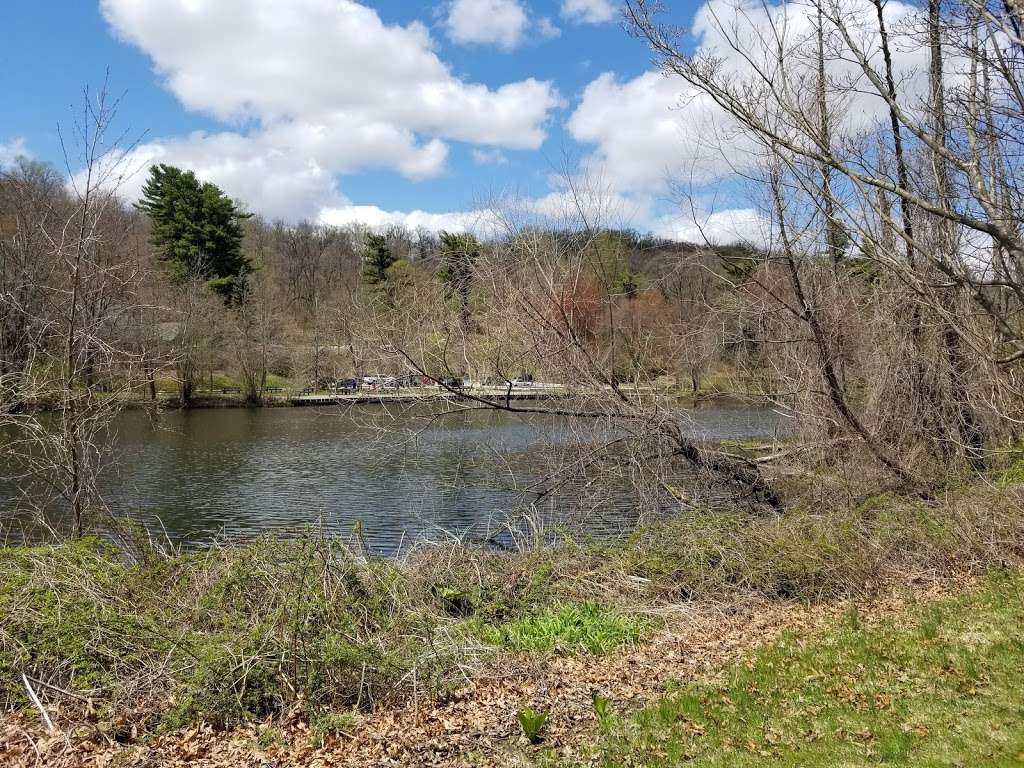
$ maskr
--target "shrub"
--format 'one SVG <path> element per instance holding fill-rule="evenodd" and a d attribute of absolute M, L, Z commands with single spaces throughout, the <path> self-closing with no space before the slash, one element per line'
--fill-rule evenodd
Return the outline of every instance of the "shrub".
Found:
<path fill-rule="evenodd" d="M 247 544 L 162 559 L 153 553 L 137 566 L 117 551 L 90 539 L 55 547 L 0 549 L 0 707 L 26 706 L 20 671 L 93 701 L 101 719 L 107 712 L 136 713 L 149 721 L 155 716 L 168 728 L 203 719 L 222 728 L 275 714 L 298 702 L 315 712 L 371 705 L 384 696 L 403 696 L 417 668 L 417 685 L 444 687 L 457 673 L 449 659 L 460 654 L 459 633 L 450 633 L 408 596 L 400 569 L 393 563 L 361 563 L 338 542 L 311 538 L 291 540 L 260 539 Z"/>
<path fill-rule="evenodd" d="M 935 502 L 886 496 L 873 496 L 861 507 L 815 511 L 794 509 L 780 516 L 760 518 L 737 512 L 689 512 L 672 519 L 644 527 L 622 544 L 601 544 L 594 549 L 597 568 L 649 580 L 649 591 L 674 599 L 719 598 L 747 591 L 775 598 L 809 600 L 842 599 L 874 590 L 897 570 L 918 568 L 939 571 L 994 562 L 1024 554 L 1024 494 L 1018 489 L 981 490 L 975 486 L 969 493 Z"/>

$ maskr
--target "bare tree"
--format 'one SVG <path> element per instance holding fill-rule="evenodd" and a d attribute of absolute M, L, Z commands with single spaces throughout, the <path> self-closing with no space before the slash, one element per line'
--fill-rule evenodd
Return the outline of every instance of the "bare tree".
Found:
<path fill-rule="evenodd" d="M 80 536 L 105 509 L 96 480 L 111 451 L 112 421 L 138 384 L 139 358 L 129 341 L 137 335 L 134 287 L 140 278 L 139 260 L 124 257 L 126 213 L 115 194 L 123 173 L 110 135 L 118 106 L 105 87 L 95 93 L 85 90 L 81 115 L 75 122 L 73 134 L 79 157 L 73 159 L 71 146 L 64 147 L 70 181 L 68 192 L 42 179 L 41 196 L 15 224 L 14 249 L 29 249 L 46 267 L 31 280 L 42 301 L 29 300 L 24 291 L 3 294 L 4 311 L 25 318 L 17 359 L 6 358 L 1 368 L 8 372 L 1 394 L 0 427 L 11 433 L 3 449 L 23 492 L 23 503 L 45 520 L 55 504 L 68 510 L 71 535 Z M 72 174 L 72 162 L 81 164 L 81 170 Z"/>
<path fill-rule="evenodd" d="M 658 290 L 649 291 L 654 309 L 637 309 L 643 294 L 621 283 L 621 262 L 610 248 L 608 229 L 604 224 L 606 199 L 600 188 L 576 177 L 569 183 L 565 215 L 554 219 L 540 217 L 526 204 L 511 200 L 495 206 L 491 216 L 503 226 L 502 235 L 489 242 L 475 266 L 474 283 L 483 294 L 472 334 L 439 293 L 420 295 L 411 311 L 394 311 L 389 323 L 375 322 L 373 338 L 380 351 L 418 375 L 434 379 L 455 398 L 432 417 L 474 410 L 498 410 L 525 418 L 554 416 L 578 438 L 536 493 L 545 495 L 569 479 L 584 476 L 588 488 L 605 488 L 626 478 L 633 489 L 660 495 L 661 503 L 678 504 L 679 472 L 719 492 L 728 491 L 758 512 L 782 510 L 782 498 L 754 463 L 712 445 L 693 432 L 683 411 L 648 385 L 664 368 L 661 322 L 644 323 L 644 317 L 669 317 L 671 307 Z M 518 401 L 511 398 L 511 380 L 525 371 L 559 386 L 560 398 L 550 401 Z M 470 371 L 500 385 L 479 391 L 448 380 Z"/>
<path fill-rule="evenodd" d="M 644 0 L 629 0 L 626 11 L 635 31 L 651 44 L 666 75 L 717 106 L 734 139 L 741 134 L 764 183 L 764 207 L 771 222 L 771 244 L 751 282 L 771 312 L 788 313 L 797 323 L 792 333 L 770 340 L 793 350 L 807 349 L 804 337 L 813 341 L 814 356 L 800 358 L 818 372 L 816 381 L 789 380 L 826 395 L 818 424 L 851 435 L 899 481 L 918 487 L 929 485 L 922 474 L 945 474 L 949 459 L 962 457 L 978 465 L 985 444 L 1021 419 L 1019 363 L 1024 357 L 1024 326 L 1020 323 L 1022 235 L 1018 178 L 1021 50 L 1016 13 L 1010 6 L 962 5 L 892 8 L 874 0 L 811 0 L 770 9 L 727 3 L 708 8 L 706 44 L 692 53 L 679 43 L 681 30 L 657 22 L 658 5 Z M 870 349 L 857 347 L 845 334 L 858 335 L 866 320 L 885 332 Z M 927 69 L 920 72 L 900 51 L 924 49 L 930 54 Z M 851 310 L 849 318 L 832 318 L 830 299 Z M 900 322 L 871 313 L 887 304 Z M 835 267 L 832 279 L 819 270 L 827 260 Z M 860 355 L 854 367 L 845 364 L 849 355 Z"/>
<path fill-rule="evenodd" d="M 232 346 L 235 366 L 242 384 L 243 394 L 247 403 L 256 404 L 262 402 L 267 383 L 272 349 L 276 341 L 279 324 L 276 318 L 275 305 L 268 281 L 258 273 L 251 278 L 237 306 L 230 310 L 232 329 Z"/>
<path fill-rule="evenodd" d="M 191 406 L 204 373 L 211 373 L 216 368 L 225 333 L 223 321 L 226 310 L 221 300 L 209 288 L 205 276 L 195 273 L 186 279 L 168 288 L 168 294 L 166 319 L 158 326 L 158 336 L 170 349 L 170 359 L 173 365 L 178 391 L 178 404 L 183 407 Z"/>

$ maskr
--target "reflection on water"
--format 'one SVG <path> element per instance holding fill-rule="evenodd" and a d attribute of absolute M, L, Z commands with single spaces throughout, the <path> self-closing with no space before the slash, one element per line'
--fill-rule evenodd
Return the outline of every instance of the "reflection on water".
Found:
<path fill-rule="evenodd" d="M 634 505 L 625 489 L 609 497 L 605 483 L 598 494 L 586 478 L 539 501 L 528 490 L 537 488 L 576 438 L 559 422 L 547 417 L 524 417 L 498 412 L 464 412 L 433 420 L 412 412 L 384 420 L 374 405 L 343 412 L 333 408 L 223 409 L 163 413 L 155 425 L 144 412 L 125 412 L 117 421 L 118 472 L 105 475 L 99 485 L 111 509 L 166 531 L 177 541 L 202 541 L 215 535 L 250 536 L 265 530 L 292 530 L 321 521 L 330 532 L 349 532 L 356 521 L 362 521 L 370 549 L 389 554 L 414 538 L 440 530 L 461 534 L 471 529 L 481 539 L 502 528 L 507 516 L 534 500 L 534 511 L 550 520 L 570 517 L 587 520 L 589 528 L 602 530 L 628 527 Z M 777 429 L 780 416 L 766 409 L 716 405 L 685 412 L 694 435 L 712 440 L 770 435 Z M 0 504 L 9 517 L 14 506 L 15 490 L 11 481 L 0 478 Z"/>

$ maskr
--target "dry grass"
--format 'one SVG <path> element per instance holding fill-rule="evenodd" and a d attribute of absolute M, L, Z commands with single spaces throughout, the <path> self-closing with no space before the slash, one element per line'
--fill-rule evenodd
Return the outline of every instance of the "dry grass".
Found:
<path fill-rule="evenodd" d="M 340 712 L 380 710 L 407 703 L 438 700 L 503 666 L 510 650 L 532 649 L 533 655 L 609 650 L 667 624 L 663 619 L 685 605 L 728 604 L 746 600 L 824 603 L 876 594 L 915 575 L 933 579 L 956 573 L 981 573 L 1024 556 L 1024 486 L 978 483 L 932 502 L 879 495 L 849 506 L 758 519 L 740 513 L 688 514 L 643 528 L 628 539 L 614 542 L 564 542 L 519 553 L 498 553 L 455 543 L 419 548 L 403 562 L 367 562 L 339 541 L 312 534 L 292 541 L 269 538 L 170 557 L 149 550 L 139 562 L 92 539 L 60 546 L 0 549 L 0 703 L 6 710 L 35 712 L 20 676 L 24 672 L 47 708 L 65 722 L 86 722 L 114 739 L 206 721 L 221 729 L 268 718 L 333 723 Z"/>

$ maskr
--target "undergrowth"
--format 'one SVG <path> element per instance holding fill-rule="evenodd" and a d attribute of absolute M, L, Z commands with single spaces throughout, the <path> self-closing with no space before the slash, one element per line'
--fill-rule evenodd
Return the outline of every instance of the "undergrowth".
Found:
<path fill-rule="evenodd" d="M 145 549 L 134 557 L 92 538 L 57 546 L 0 548 L 0 703 L 6 710 L 31 708 L 21 675 L 25 674 L 41 699 L 104 724 L 113 738 L 204 721 L 222 727 L 299 712 L 326 733 L 339 728 L 347 713 L 406 699 L 415 687 L 418 695 L 443 695 L 506 653 L 608 653 L 657 628 L 646 617 L 668 603 L 749 595 L 807 601 L 840 599 L 869 592 L 908 572 L 986 571 L 998 563 L 1019 561 L 1024 540 L 1024 496 L 1019 485 L 1003 482 L 977 486 L 933 503 L 881 495 L 836 509 L 793 510 L 780 517 L 753 517 L 740 513 L 688 513 L 643 528 L 625 541 L 567 542 L 506 554 L 458 544 L 423 547 L 400 562 L 364 561 L 338 540 L 311 535 L 294 539 L 270 538 L 169 556 Z"/>
<path fill-rule="evenodd" d="M 815 601 L 869 594 L 898 572 L 983 568 L 1024 556 L 1024 496 L 1021 485 L 1013 484 L 998 488 L 979 487 L 933 502 L 882 495 L 870 498 L 851 508 L 794 511 L 780 516 L 753 518 L 740 512 L 694 512 L 641 528 L 625 544 L 601 545 L 596 550 L 603 569 L 622 572 L 650 581 L 650 589 L 675 599 L 726 597 L 747 591 L 772 598 Z"/>

